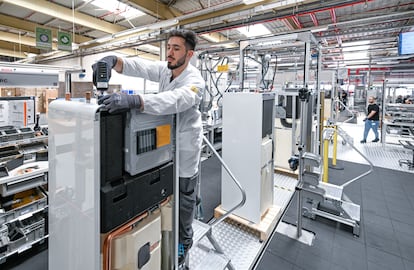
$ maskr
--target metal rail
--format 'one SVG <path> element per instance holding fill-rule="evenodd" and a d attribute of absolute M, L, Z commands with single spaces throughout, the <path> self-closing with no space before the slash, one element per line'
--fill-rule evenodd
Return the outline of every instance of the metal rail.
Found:
<path fill-rule="evenodd" d="M 234 175 L 230 170 L 224 161 L 207 138 L 203 135 L 203 139 L 205 143 L 209 146 L 212 151 L 217 157 L 224 168 L 230 176 L 234 182 L 236 184 L 242 195 L 242 199 L 241 202 L 236 205 L 219 218 L 214 221 L 211 225 L 211 227 L 213 227 L 217 225 L 225 219 L 233 212 L 244 205 L 246 201 L 246 195 L 245 191 L 239 182 Z"/>
<path fill-rule="evenodd" d="M 334 102 L 334 108 L 336 103 L 337 103 L 345 108 L 345 110 L 351 113 L 351 117 L 347 119 L 343 122 L 341 123 L 346 123 L 351 121 L 351 120 L 355 118 L 355 116 L 354 112 L 350 110 L 348 106 L 346 106 L 343 102 L 338 99 L 335 99 Z M 338 116 L 338 114 L 335 115 Z"/>
<path fill-rule="evenodd" d="M 344 187 L 345 187 L 350 184 L 359 179 L 369 174 L 373 171 L 373 165 L 371 161 L 360 151 L 354 146 L 353 142 L 347 140 L 346 136 L 344 136 L 345 131 L 338 126 L 336 128 L 342 132 L 337 132 L 342 138 L 344 140 L 362 157 L 367 161 L 370 167 L 371 168 L 367 171 L 358 176 L 347 181 L 343 184 L 339 186 Z M 325 128 L 323 132 L 324 133 L 323 135 L 328 137 L 333 135 L 332 134 L 336 131 L 332 128 Z"/>

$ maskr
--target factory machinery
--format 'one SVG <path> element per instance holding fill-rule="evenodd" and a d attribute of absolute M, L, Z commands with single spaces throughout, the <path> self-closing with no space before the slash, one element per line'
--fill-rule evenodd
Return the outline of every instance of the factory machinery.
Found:
<path fill-rule="evenodd" d="M 175 159 L 175 116 L 153 116 L 141 113 L 136 110 L 115 114 L 108 114 L 93 102 L 89 103 L 63 100 L 56 100 L 51 103 L 49 109 L 49 147 L 50 151 L 49 186 L 49 268 L 71 269 L 172 269 L 176 263 L 175 246 L 177 209 L 172 195 L 177 188 Z M 194 242 L 187 264 L 193 269 L 246 269 L 253 265 L 265 243 L 251 232 L 233 230 L 241 226 L 221 222 L 246 202 L 245 193 L 229 168 L 219 156 L 229 177 L 224 182 L 228 192 L 235 194 L 235 189 L 229 186 L 232 178 L 243 195 L 234 202 L 223 202 L 227 212 L 211 224 L 206 224 L 196 220 L 193 225 L 195 231 Z M 228 97 L 230 103 L 238 98 L 256 100 L 258 117 L 268 114 L 256 139 L 258 154 L 254 185 L 247 188 L 247 194 L 259 188 L 262 194 L 258 200 L 250 195 L 245 208 L 236 214 L 242 216 L 253 209 L 255 218 L 264 214 L 273 201 L 272 145 L 274 96 L 251 93 L 238 93 L 236 97 Z M 238 245 L 237 250 L 229 249 L 221 237 L 222 233 L 235 238 L 231 241 L 249 241 Z M 245 264 L 241 266 L 234 251 L 240 255 L 247 248 L 250 253 L 248 258 L 241 258 Z M 248 184 L 249 178 L 242 175 L 242 182 Z M 215 148 L 204 138 L 216 155 Z M 257 123 L 256 117 L 248 123 Z"/>
<path fill-rule="evenodd" d="M 352 227 L 354 236 L 359 236 L 360 232 L 361 213 L 360 206 L 354 203 L 348 198 L 344 192 L 344 188 L 350 184 L 372 172 L 373 168 L 373 164 L 354 146 L 352 141 L 347 141 L 347 135 L 335 128 L 325 128 L 322 135 L 323 139 L 330 142 L 334 136 L 339 135 L 359 154 L 367 161 L 370 166 L 369 170 L 358 176 L 340 185 L 336 185 L 323 180 L 323 173 L 327 173 L 327 168 L 323 169 L 329 164 L 326 162 L 322 163 L 322 157 L 309 149 L 309 142 L 306 138 L 311 132 L 311 126 L 309 126 L 309 122 L 304 113 L 306 111 L 308 116 L 312 110 L 313 96 L 308 89 L 304 88 L 299 91 L 299 98 L 301 102 L 301 110 L 302 114 L 301 121 L 301 137 L 299 145 L 299 154 L 297 158 L 293 157 L 290 161 L 293 170 L 299 167 L 299 183 L 297 188 L 299 191 L 298 202 L 298 235 L 300 235 L 302 215 L 314 219 L 317 215 Z M 323 147 L 328 147 L 328 142 Z M 327 154 L 329 151 L 323 151 Z"/>
<path fill-rule="evenodd" d="M 50 195 L 49 204 L 50 211 L 49 268 L 54 269 L 138 269 L 169 269 L 161 266 L 161 250 L 166 251 L 165 259 L 171 258 L 172 251 L 167 248 L 162 249 L 161 234 L 162 228 L 170 228 L 173 221 L 169 206 L 173 189 L 174 170 L 173 165 L 173 116 L 154 117 L 132 110 L 127 113 L 111 114 L 100 110 L 97 104 L 60 100 L 51 102 L 49 116 L 50 172 L 49 191 Z M 167 233 L 164 241 L 173 240 Z M 172 264 L 168 260 L 165 264 Z"/>
<path fill-rule="evenodd" d="M 175 196 L 178 186 L 176 132 L 175 128 L 176 116 L 153 116 L 140 113 L 135 110 L 110 115 L 93 101 L 83 102 L 56 100 L 51 103 L 49 109 L 49 268 L 57 269 L 177 269 L 177 226 L 178 208 Z M 320 164 L 320 157 L 314 153 L 311 145 L 312 127 L 315 103 L 306 87 L 296 88 L 296 94 L 286 93 L 292 97 L 289 103 L 298 104 L 295 100 L 301 100 L 300 120 L 301 134 L 297 158 L 299 170 L 299 181 L 284 178 L 273 174 L 275 147 L 274 121 L 275 95 L 271 93 L 226 93 L 220 96 L 223 100 L 223 160 L 216 151 L 213 142 L 204 136 L 204 142 L 219 159 L 224 169 L 222 176 L 222 214 L 208 224 L 196 220 L 193 225 L 194 231 L 194 244 L 186 265 L 193 269 L 252 269 L 267 244 L 267 240 L 283 216 L 295 192 L 300 191 L 300 216 L 297 227 L 301 230 L 302 206 L 303 199 L 312 201 L 315 208 L 312 213 L 319 214 L 316 210 L 332 213 L 332 208 L 338 212 L 333 214 L 337 217 L 346 210 L 344 193 L 335 199 L 320 182 L 317 168 Z M 282 41 L 304 44 L 305 55 L 310 55 L 312 36 L 309 32 L 281 37 Z M 258 237 L 257 233 L 263 219 L 276 206 L 277 210 L 263 236 Z M 240 53 L 244 59 L 245 49 L 260 42 L 264 43 L 273 41 L 273 37 L 262 40 L 252 40 L 240 48 Z M 310 57 L 304 56 L 304 70 L 310 70 Z M 303 87 L 310 78 L 305 73 Z M 261 46 L 270 48 L 276 45 L 268 43 Z M 278 106 L 290 107 L 285 103 L 277 102 Z M 342 222 L 353 217 L 335 220 Z M 244 158 L 246 151 L 253 154 Z M 296 135 L 290 135 L 293 143 Z M 240 220 L 246 220 L 246 224 L 241 224 Z M 263 85 L 268 84 L 265 80 L 261 80 Z M 238 196 L 237 188 L 242 191 Z"/>

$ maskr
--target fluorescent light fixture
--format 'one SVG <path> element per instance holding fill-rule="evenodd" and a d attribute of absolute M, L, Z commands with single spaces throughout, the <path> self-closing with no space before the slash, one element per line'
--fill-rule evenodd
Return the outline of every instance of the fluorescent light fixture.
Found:
<path fill-rule="evenodd" d="M 360 69 L 364 68 L 368 68 L 371 66 L 367 65 L 355 65 L 349 64 L 348 63 L 347 68 L 351 68 L 355 69 L 360 68 Z"/>
<path fill-rule="evenodd" d="M 122 31 L 111 35 L 103 36 L 103 37 L 88 41 L 81 44 L 79 45 L 82 46 L 87 46 L 94 43 L 104 43 L 109 41 L 115 38 L 124 37 L 122 36 L 130 35 L 147 30 L 148 30 L 148 27 L 146 26 L 140 26 L 142 27 L 137 27 Z"/>
<path fill-rule="evenodd" d="M 342 43 L 342 46 L 345 47 L 355 46 L 366 45 L 370 44 L 370 41 L 368 40 L 360 40 L 362 41 L 357 41 Z"/>
<path fill-rule="evenodd" d="M 327 67 L 335 68 L 340 67 L 345 67 L 347 66 L 343 63 L 336 63 L 332 64 L 328 64 Z"/>
<path fill-rule="evenodd" d="M 262 0 L 243 0 L 242 2 L 246 5 L 254 4 L 260 2 L 264 1 Z"/>
<path fill-rule="evenodd" d="M 282 7 L 293 4 L 297 4 L 306 0 L 280 0 L 280 1 L 273 3 L 265 5 L 263 5 L 259 8 L 258 8 L 254 11 L 262 11 Z"/>
<path fill-rule="evenodd" d="M 154 53 L 158 53 L 160 52 L 160 48 L 156 46 L 149 44 L 142 44 L 144 45 L 139 45 L 138 48 L 139 49 L 146 51 L 148 51 Z"/>
<path fill-rule="evenodd" d="M 313 34 L 314 33 L 326 31 L 328 30 L 328 26 L 324 26 L 320 27 L 317 27 L 310 30 Z"/>
<path fill-rule="evenodd" d="M 151 25 L 148 28 L 152 30 L 156 30 L 157 29 L 171 27 L 176 25 L 180 22 L 179 21 L 178 19 L 170 19 L 172 20 L 167 20 L 158 22 Z"/>
<path fill-rule="evenodd" d="M 370 45 L 361 45 L 357 46 L 352 46 L 342 47 L 342 51 L 344 52 L 361 51 L 365 51 L 369 49 L 370 47 Z"/>
<path fill-rule="evenodd" d="M 291 66 L 295 66 L 295 63 L 281 63 L 277 65 L 279 66 L 278 67 L 286 66 L 285 67 Z"/>
<path fill-rule="evenodd" d="M 100 43 L 104 43 L 109 41 L 113 39 L 113 36 L 111 35 L 106 35 L 108 36 L 104 36 L 95 40 L 97 41 L 95 42 Z"/>
<path fill-rule="evenodd" d="M 245 26 L 237 28 L 238 31 L 242 34 L 248 37 L 262 36 L 267 35 L 272 33 L 262 24 L 257 24 L 253 25 Z"/>
<path fill-rule="evenodd" d="M 118 46 L 123 45 L 127 43 L 125 40 L 120 40 L 112 42 L 109 44 L 112 46 Z"/>
<path fill-rule="evenodd" d="M 24 52 L 25 55 L 29 58 L 33 58 L 37 56 L 37 54 Z"/>
<path fill-rule="evenodd" d="M 116 33 L 112 35 L 114 39 L 115 38 L 121 37 L 123 36 L 138 33 L 136 32 L 141 32 L 149 29 L 147 28 L 149 27 L 143 26 L 141 27 L 136 27 L 123 31 Z"/>
<path fill-rule="evenodd" d="M 359 52 L 357 53 L 345 53 L 343 54 L 344 60 L 359 60 L 367 58 L 367 52 Z"/>
<path fill-rule="evenodd" d="M 145 15 L 144 13 L 137 9 L 125 4 L 120 1 L 116 0 L 93 0 L 92 2 L 85 0 L 83 1 L 86 2 L 91 2 L 89 3 L 97 8 L 102 9 L 109 11 L 114 15 L 123 17 L 127 19 L 136 18 Z"/>
<path fill-rule="evenodd" d="M 375 62 L 379 65 L 393 65 L 398 64 L 401 62 L 399 61 L 377 61 L 379 62 Z"/>

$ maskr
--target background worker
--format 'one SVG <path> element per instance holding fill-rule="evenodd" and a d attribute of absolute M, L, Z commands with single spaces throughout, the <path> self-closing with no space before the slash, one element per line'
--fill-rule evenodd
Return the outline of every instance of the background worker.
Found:
<path fill-rule="evenodd" d="M 144 78 L 159 83 L 159 94 L 131 95 L 115 93 L 101 97 L 97 103 L 102 104 L 111 113 L 137 108 L 144 113 L 156 115 L 179 114 L 178 136 L 179 146 L 179 188 L 180 192 L 179 207 L 179 264 L 183 263 L 187 254 L 193 243 L 192 239 L 193 235 L 192 225 L 196 201 L 196 194 L 195 189 L 197 181 L 203 135 L 201 114 L 198 108 L 202 97 L 202 93 L 205 87 L 205 82 L 198 69 L 188 63 L 193 56 L 197 40 L 196 34 L 192 31 L 186 30 L 172 30 L 169 34 L 167 46 L 167 61 L 150 61 L 136 57 L 132 58 L 121 58 L 114 56 L 107 56 L 100 60 L 106 62 L 109 68 L 108 75 L 112 68 L 118 72 L 126 75 Z M 92 66 L 95 76 L 96 70 L 96 63 Z"/>
<path fill-rule="evenodd" d="M 375 97 L 371 96 L 370 96 L 368 100 L 369 104 L 367 108 L 367 112 L 368 112 L 367 116 L 364 120 L 365 124 L 364 129 L 363 140 L 361 140 L 361 143 L 366 143 L 367 137 L 370 129 L 372 129 L 375 135 L 375 139 L 371 142 L 378 142 L 379 140 L 378 130 L 379 124 L 379 107 L 375 102 Z"/>

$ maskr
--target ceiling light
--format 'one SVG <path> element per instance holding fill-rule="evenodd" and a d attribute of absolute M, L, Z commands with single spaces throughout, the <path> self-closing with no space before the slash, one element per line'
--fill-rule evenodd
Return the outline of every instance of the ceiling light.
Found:
<path fill-rule="evenodd" d="M 25 55 L 29 58 L 33 58 L 37 56 L 37 54 L 33 53 L 24 52 Z"/>
<path fill-rule="evenodd" d="M 360 60 L 366 58 L 367 58 L 367 52 L 360 52 L 356 53 L 345 53 L 343 54 L 344 60 Z"/>
<path fill-rule="evenodd" d="M 144 26 L 140 27 L 137 27 L 133 28 L 123 31 L 116 33 L 111 36 L 114 38 L 116 38 L 132 34 L 143 31 L 148 30 L 148 27 Z"/>
<path fill-rule="evenodd" d="M 127 19 L 136 18 L 145 15 L 144 13 L 137 9 L 123 3 L 117 0 L 93 0 L 91 3 L 90 0 L 86 1 L 84 2 L 90 2 L 90 4 L 100 9 L 103 9 L 112 12 L 108 15 L 114 15 L 123 17 Z"/>
<path fill-rule="evenodd" d="M 342 67 L 346 67 L 347 66 L 343 63 L 336 63 L 332 64 L 328 64 L 327 67 L 334 68 Z"/>
<path fill-rule="evenodd" d="M 108 36 L 104 36 L 100 38 L 96 39 L 96 42 L 100 43 L 104 43 L 113 39 L 113 36 L 111 35 L 106 35 Z"/>
<path fill-rule="evenodd" d="M 342 47 L 342 51 L 346 52 L 359 51 L 367 51 L 370 47 L 370 45 L 358 45 L 356 46 L 350 46 Z"/>
<path fill-rule="evenodd" d="M 245 26 L 237 28 L 238 31 L 248 37 L 262 36 L 267 35 L 272 33 L 262 24 L 256 24 L 254 25 Z"/>
<path fill-rule="evenodd" d="M 257 9 L 258 11 L 262 11 L 276 8 L 281 7 L 282 7 L 293 4 L 297 4 L 306 0 L 281 0 L 277 2 L 265 5 L 261 5 L 263 6 Z"/>
<path fill-rule="evenodd" d="M 376 63 L 379 65 L 393 65 L 398 64 L 401 62 L 399 61 L 377 61 Z"/>
<path fill-rule="evenodd" d="M 342 46 L 345 47 L 355 46 L 366 45 L 370 44 L 370 41 L 368 40 L 360 40 L 362 41 L 358 41 L 348 42 L 342 43 Z"/>
<path fill-rule="evenodd" d="M 242 2 L 246 5 L 254 4 L 260 2 L 264 1 L 262 0 L 243 0 Z"/>
<path fill-rule="evenodd" d="M 321 32 L 326 31 L 328 30 L 328 26 L 324 26 L 322 27 L 311 28 L 313 29 L 309 30 L 313 33 Z"/>
<path fill-rule="evenodd" d="M 154 53 L 158 53 L 160 52 L 160 48 L 156 46 L 149 44 L 141 44 L 143 45 L 139 45 L 138 48 L 139 49 L 147 51 Z"/>
<path fill-rule="evenodd" d="M 148 28 L 152 30 L 156 30 L 157 29 L 171 27 L 176 25 L 180 22 L 179 21 L 178 19 L 172 19 L 170 20 L 166 20 L 155 23 L 149 26 Z"/>

